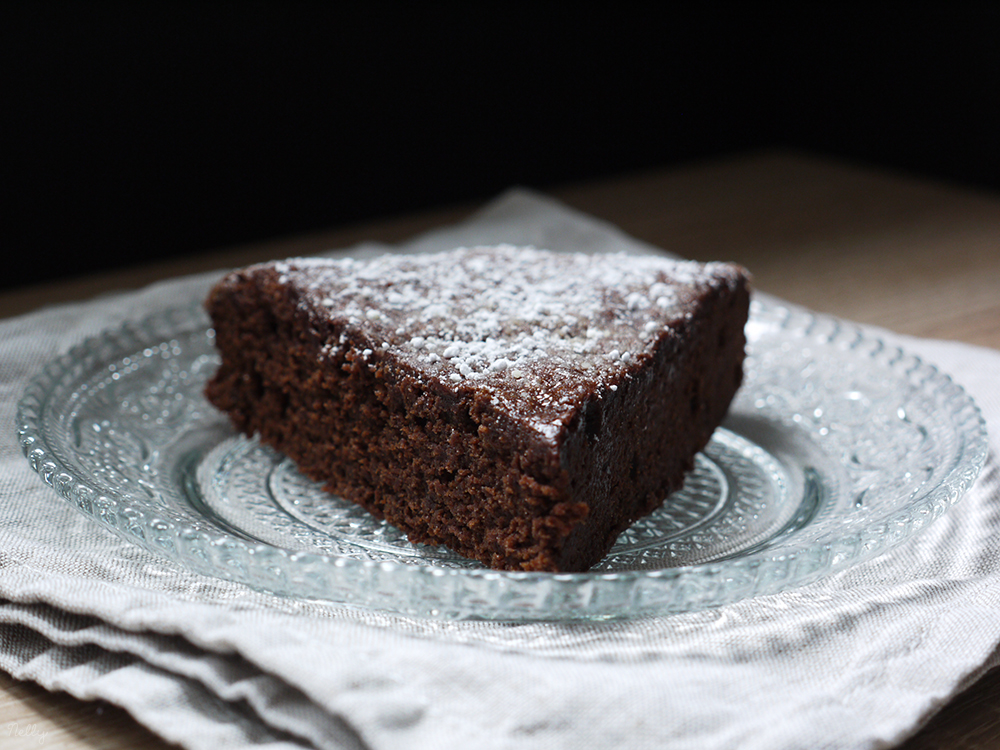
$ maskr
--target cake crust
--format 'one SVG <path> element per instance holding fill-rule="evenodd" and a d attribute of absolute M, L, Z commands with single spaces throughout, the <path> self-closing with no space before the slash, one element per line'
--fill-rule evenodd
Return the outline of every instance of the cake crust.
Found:
<path fill-rule="evenodd" d="M 569 254 L 503 246 L 425 255 L 390 255 L 368 260 L 291 259 L 229 273 L 211 292 L 207 302 L 222 363 L 205 394 L 244 434 L 254 434 L 294 460 L 302 472 L 403 530 L 413 542 L 445 545 L 494 569 L 582 572 L 598 561 L 628 524 L 656 509 L 680 483 L 724 415 L 741 380 L 748 297 L 748 274 L 736 265 L 677 262 L 651 256 Z"/>

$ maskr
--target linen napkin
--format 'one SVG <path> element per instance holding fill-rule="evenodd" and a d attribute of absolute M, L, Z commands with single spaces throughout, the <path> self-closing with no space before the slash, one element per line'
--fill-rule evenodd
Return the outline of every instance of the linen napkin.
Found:
<path fill-rule="evenodd" d="M 947 371 L 977 399 L 992 435 L 988 460 L 973 489 L 938 521 L 890 553 L 799 589 L 693 613 L 607 623 L 501 623 L 422 620 L 333 604 L 266 595 L 235 583 L 203 576 L 118 538 L 75 510 L 32 472 L 14 436 L 15 407 L 27 380 L 47 361 L 87 336 L 159 308 L 201 299 L 218 273 L 167 281 L 138 291 L 53 308 L 0 322 L 0 451 L 0 669 L 83 699 L 101 698 L 123 707 L 153 732 L 186 748 L 623 748 L 870 748 L 896 745 L 918 728 L 944 703 L 998 661 L 1000 638 L 1000 481 L 996 461 L 1000 431 L 1000 353 L 964 345 L 879 334 Z M 615 228 L 530 191 L 510 191 L 464 223 L 424 235 L 398 249 L 420 252 L 472 244 L 510 242 L 562 250 L 654 252 Z M 365 244 L 357 254 L 381 249 Z"/>

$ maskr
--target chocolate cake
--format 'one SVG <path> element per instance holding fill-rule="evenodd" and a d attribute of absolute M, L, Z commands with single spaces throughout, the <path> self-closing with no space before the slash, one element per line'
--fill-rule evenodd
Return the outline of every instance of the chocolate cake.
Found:
<path fill-rule="evenodd" d="M 503 246 L 423 255 L 392 254 L 369 260 L 290 259 L 232 272 L 213 289 L 207 301 L 223 363 L 205 393 L 246 435 L 254 434 L 294 460 L 302 472 L 403 530 L 414 543 L 441 544 L 497 570 L 585 571 L 603 557 L 630 522 L 654 510 L 676 489 L 725 413 L 741 381 L 748 302 L 748 275 L 735 264 L 677 262 L 654 256 L 568 254 Z"/>

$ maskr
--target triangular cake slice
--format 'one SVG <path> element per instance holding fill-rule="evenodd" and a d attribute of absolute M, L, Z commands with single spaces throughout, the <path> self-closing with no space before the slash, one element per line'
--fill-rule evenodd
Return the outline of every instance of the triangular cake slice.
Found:
<path fill-rule="evenodd" d="M 747 273 L 733 264 L 680 262 L 652 256 L 567 254 L 500 245 L 431 254 L 392 254 L 368 260 L 289 259 L 232 272 L 213 289 L 207 302 L 223 364 L 205 391 L 211 402 L 229 414 L 239 431 L 254 434 L 295 461 L 302 472 L 403 530 L 413 542 L 443 544 L 462 555 L 501 570 L 584 571 L 601 559 L 628 524 L 657 508 L 676 489 L 726 412 L 741 381 L 749 298 Z"/>

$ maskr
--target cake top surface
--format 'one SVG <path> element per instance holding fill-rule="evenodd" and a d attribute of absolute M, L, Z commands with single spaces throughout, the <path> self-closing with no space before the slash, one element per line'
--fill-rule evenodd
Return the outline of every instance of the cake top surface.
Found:
<path fill-rule="evenodd" d="M 653 347 L 691 313 L 698 297 L 710 287 L 740 285 L 746 274 L 733 264 L 676 261 L 657 256 L 558 253 L 527 247 L 502 246 L 466 248 L 435 254 L 391 254 L 365 260 L 298 258 L 268 264 L 283 284 L 291 284 L 298 291 L 298 303 L 312 315 L 332 319 L 343 327 L 339 340 L 328 342 L 323 353 L 330 357 L 351 338 L 370 342 L 361 355 L 377 362 L 388 349 L 422 378 L 437 378 L 455 388 L 479 390 L 542 434 L 554 435 L 586 394 L 615 388 L 640 361 L 652 355 Z"/>

